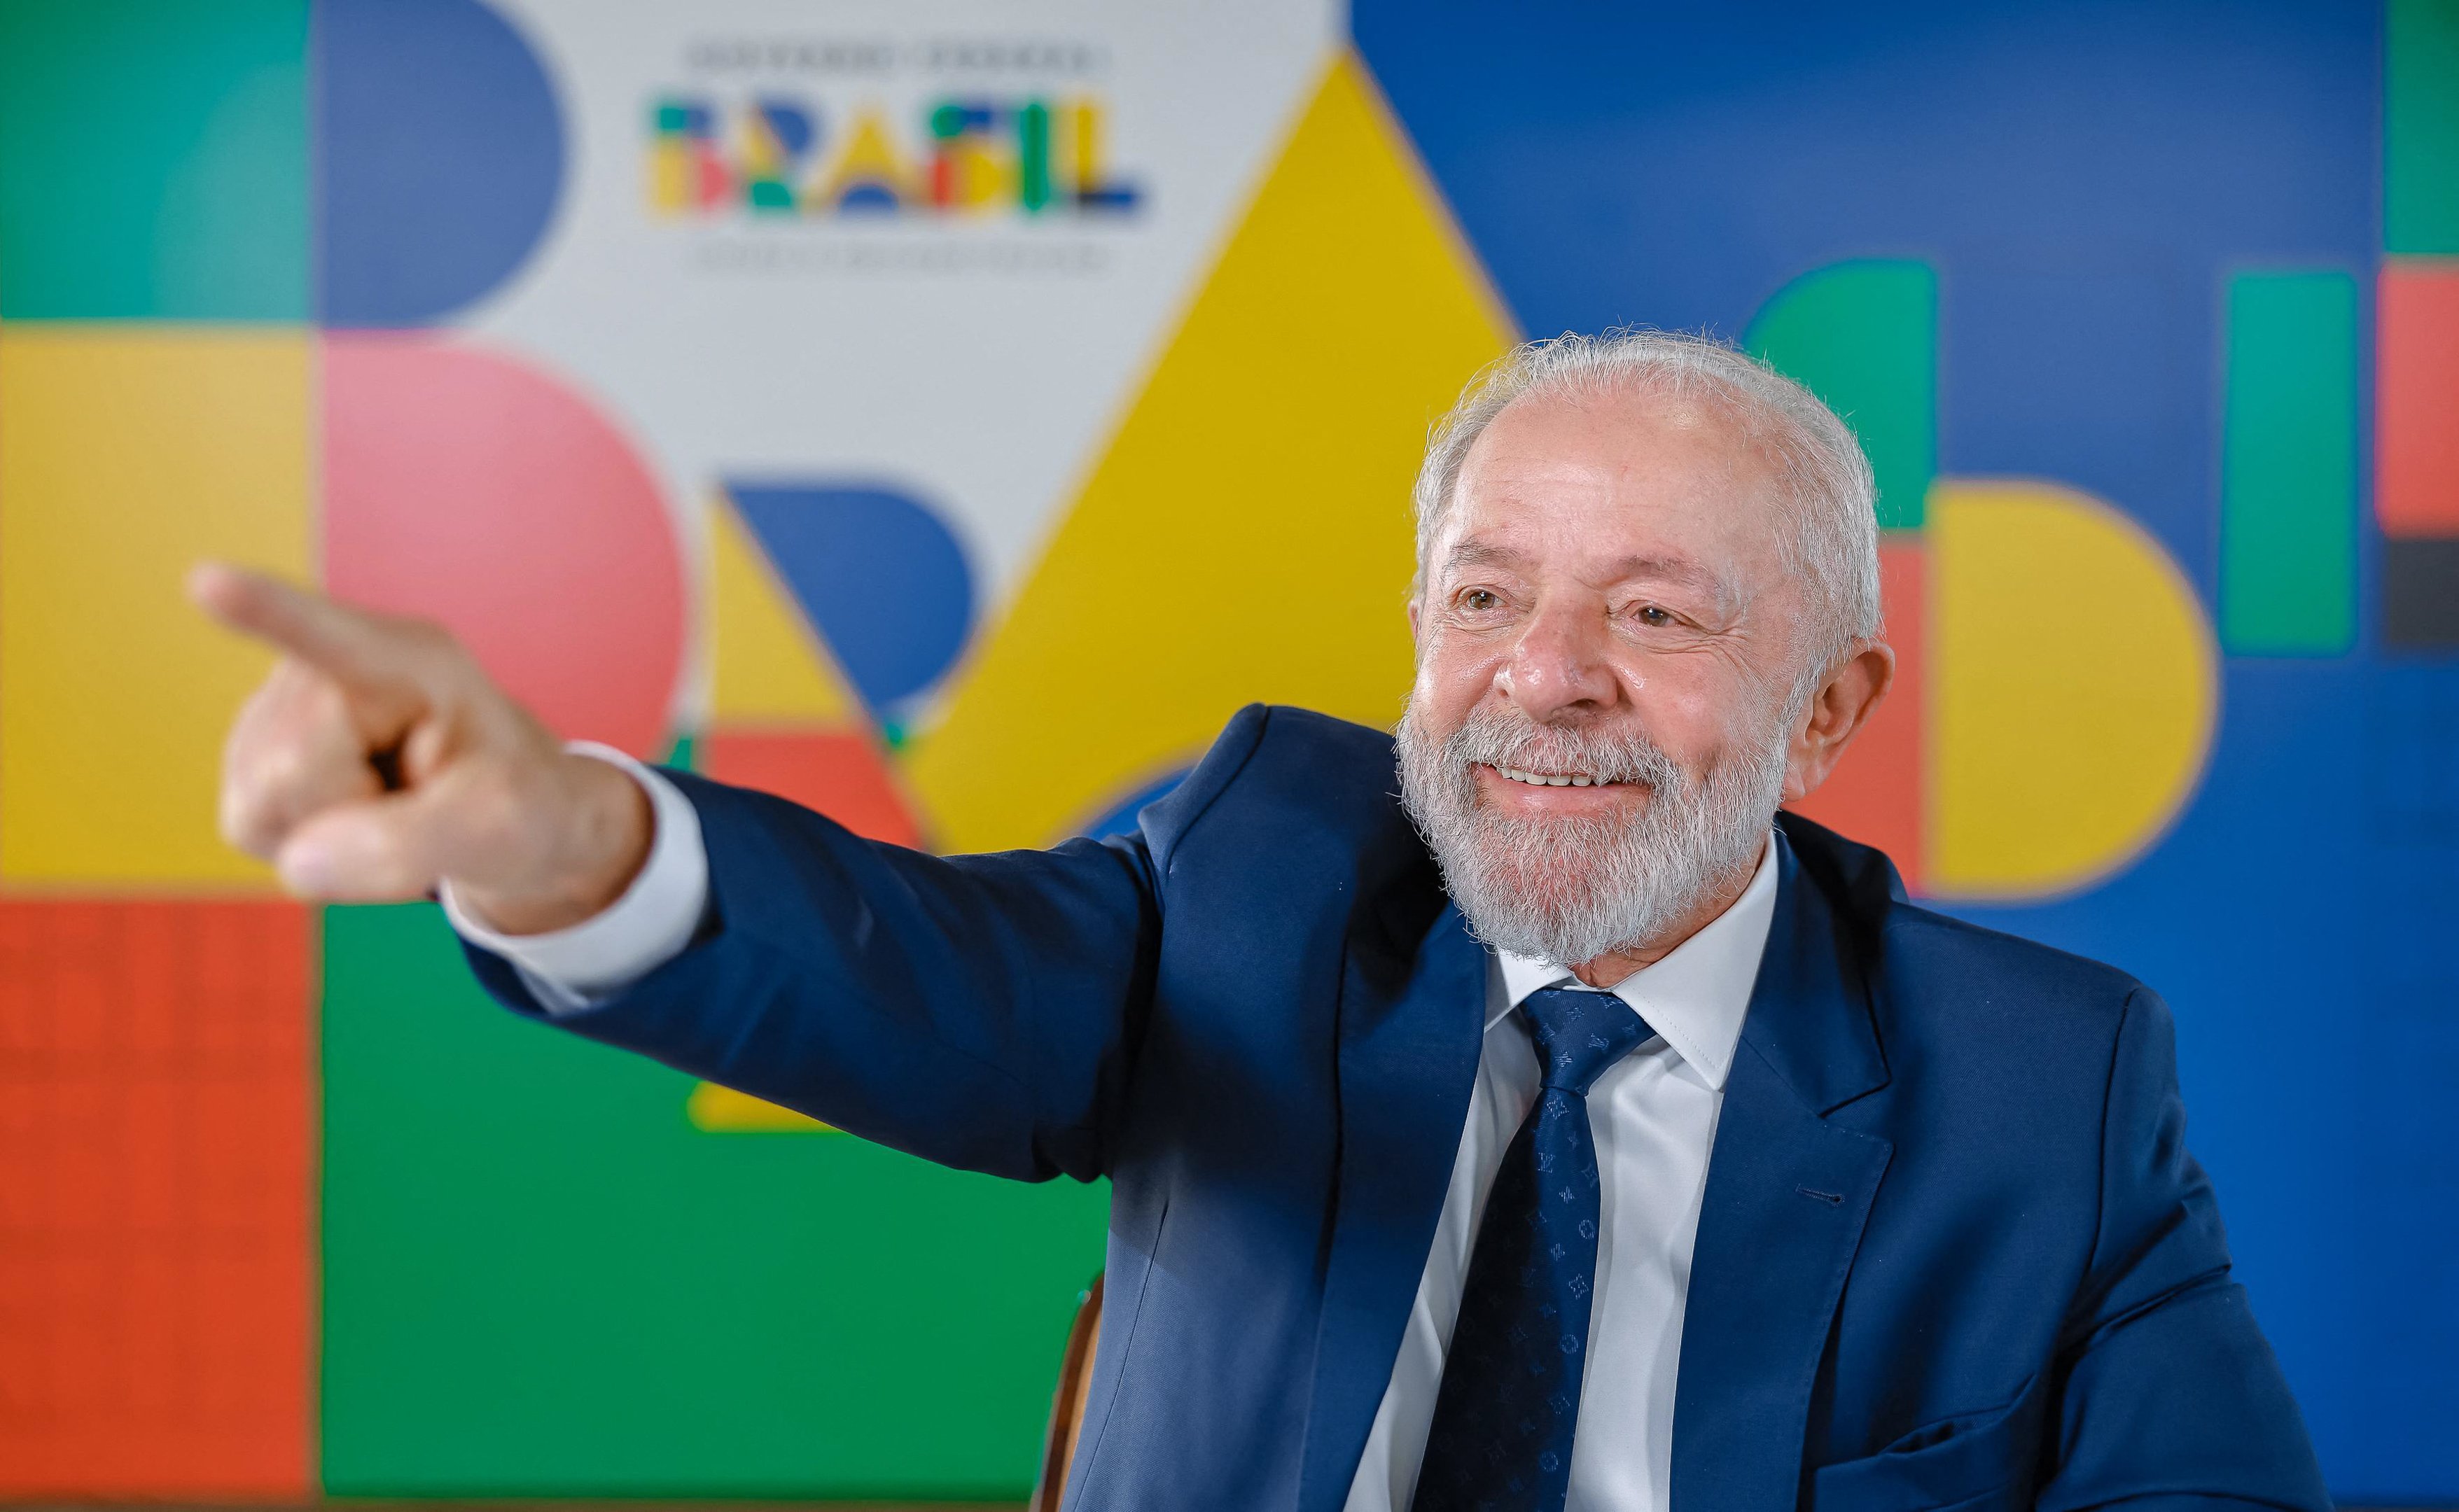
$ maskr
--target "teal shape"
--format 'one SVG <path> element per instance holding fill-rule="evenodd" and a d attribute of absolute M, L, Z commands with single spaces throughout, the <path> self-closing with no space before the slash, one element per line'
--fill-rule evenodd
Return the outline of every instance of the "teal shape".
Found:
<path fill-rule="evenodd" d="M 1797 279 L 1769 299 L 1746 329 L 1747 348 L 1812 389 L 1853 428 L 1871 462 L 1876 481 L 1878 520 L 1883 529 L 1913 530 L 1923 524 L 1925 494 L 1937 468 L 1937 279 L 1929 265 L 1916 261 L 1855 260 L 1820 267 Z"/>
<path fill-rule="evenodd" d="M 2339 655 L 2355 644 L 2359 290 L 2349 274 L 2334 270 L 2241 273 L 2229 282 L 2220 541 L 2219 630 L 2225 649 L 2239 655 Z"/>
<path fill-rule="evenodd" d="M 78 0 L 74 3 L 0 5 L 0 319 L 303 323 L 309 311 L 306 56 L 309 10 L 304 0 Z"/>

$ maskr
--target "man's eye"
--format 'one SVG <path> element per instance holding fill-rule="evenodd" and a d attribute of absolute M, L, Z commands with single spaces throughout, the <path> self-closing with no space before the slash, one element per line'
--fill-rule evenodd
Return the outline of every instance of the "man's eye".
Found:
<path fill-rule="evenodd" d="M 1464 592 L 1460 598 L 1461 606 L 1471 611 L 1483 612 L 1498 607 L 1501 602 L 1499 596 L 1489 590 L 1472 589 Z"/>
<path fill-rule="evenodd" d="M 1665 626 L 1673 623 L 1673 618 L 1669 612 L 1658 606 L 1646 604 L 1637 611 L 1637 618 L 1644 623 L 1653 627 Z"/>

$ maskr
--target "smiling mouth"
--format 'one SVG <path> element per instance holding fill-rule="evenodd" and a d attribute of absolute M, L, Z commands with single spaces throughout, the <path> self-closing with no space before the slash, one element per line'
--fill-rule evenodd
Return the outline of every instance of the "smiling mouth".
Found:
<path fill-rule="evenodd" d="M 1597 778 L 1590 774 L 1572 772 L 1541 772 L 1496 764 L 1487 764 L 1488 769 L 1512 782 L 1534 787 L 1571 787 L 1580 788 L 1620 786 L 1620 783 Z"/>

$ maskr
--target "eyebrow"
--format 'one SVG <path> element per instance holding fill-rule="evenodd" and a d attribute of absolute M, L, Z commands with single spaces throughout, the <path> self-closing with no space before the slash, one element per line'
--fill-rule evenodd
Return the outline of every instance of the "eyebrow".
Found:
<path fill-rule="evenodd" d="M 1621 581 L 1636 578 L 1652 578 L 1692 587 L 1713 595 L 1725 606 L 1736 605 L 1744 598 L 1736 584 L 1686 557 L 1635 554 L 1616 560 L 1610 567 L 1610 580 Z M 1515 571 L 1526 569 L 1529 560 L 1525 554 L 1504 545 L 1470 539 L 1457 545 L 1443 563 L 1447 573 L 1466 567 L 1497 567 Z"/>
<path fill-rule="evenodd" d="M 1455 547 L 1444 562 L 1446 569 L 1482 566 L 1494 566 L 1516 569 L 1524 565 L 1526 559 L 1523 554 L 1509 548 L 1470 539 L 1463 541 Z"/>

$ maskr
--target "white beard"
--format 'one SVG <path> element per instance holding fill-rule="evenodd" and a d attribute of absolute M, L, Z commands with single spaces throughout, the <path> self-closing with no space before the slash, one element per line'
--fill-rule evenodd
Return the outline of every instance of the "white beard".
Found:
<path fill-rule="evenodd" d="M 1731 885 L 1758 853 L 1781 798 L 1786 724 L 1755 744 L 1738 743 L 1695 777 L 1637 730 L 1608 735 L 1538 724 L 1497 706 L 1481 705 L 1459 730 L 1438 744 L 1425 733 L 1414 699 L 1398 733 L 1402 803 L 1437 858 L 1447 887 L 1477 937 L 1496 949 L 1559 965 L 1576 965 L 1615 952 L 1657 944 L 1716 890 Z M 1552 819 L 1510 818 L 1482 806 L 1474 767 L 1480 764 L 1594 774 L 1599 780 L 1645 783 L 1652 793 L 1640 810 Z"/>

